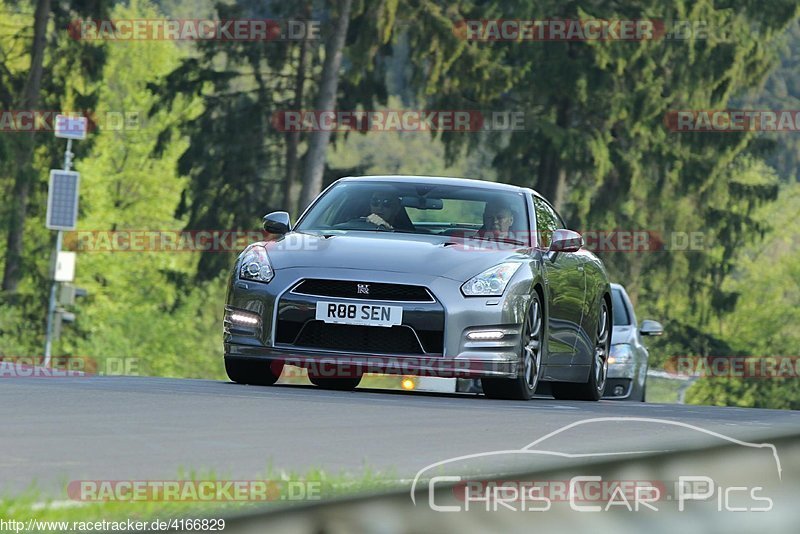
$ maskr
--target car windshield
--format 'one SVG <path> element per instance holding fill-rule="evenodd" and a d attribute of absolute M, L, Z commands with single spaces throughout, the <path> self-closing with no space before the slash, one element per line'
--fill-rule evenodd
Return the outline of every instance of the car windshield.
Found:
<path fill-rule="evenodd" d="M 329 190 L 298 223 L 297 230 L 306 232 L 341 233 L 356 231 L 397 232 L 499 241 L 523 245 L 529 245 L 526 204 L 522 193 L 492 190 L 487 188 L 417 183 L 376 181 L 372 182 L 341 182 Z"/>

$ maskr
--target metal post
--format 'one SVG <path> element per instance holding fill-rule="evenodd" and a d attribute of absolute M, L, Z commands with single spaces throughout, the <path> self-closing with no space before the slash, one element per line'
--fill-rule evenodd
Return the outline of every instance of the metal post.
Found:
<path fill-rule="evenodd" d="M 47 316 L 46 337 L 43 367 L 49 367 L 51 360 L 51 350 L 53 325 L 55 317 L 57 283 L 55 280 L 55 272 L 58 254 L 61 249 L 62 243 L 62 231 L 58 229 L 56 243 L 51 264 L 51 284 Z"/>
<path fill-rule="evenodd" d="M 71 150 L 72 146 L 72 140 L 71 138 L 67 140 L 67 145 L 64 157 L 64 171 L 70 171 L 71 167 L 72 159 L 74 155 Z"/>
<path fill-rule="evenodd" d="M 58 259 L 58 255 L 61 249 L 63 234 L 62 230 L 58 230 L 57 233 L 56 243 L 51 263 L 51 284 L 47 315 L 45 349 L 44 354 L 43 367 L 49 367 L 51 360 L 52 338 L 55 316 L 57 285 L 58 284 L 55 280 L 55 273 Z M 71 171 L 72 159 L 74 155 L 72 151 L 72 139 L 68 138 L 64 158 L 64 171 Z"/>

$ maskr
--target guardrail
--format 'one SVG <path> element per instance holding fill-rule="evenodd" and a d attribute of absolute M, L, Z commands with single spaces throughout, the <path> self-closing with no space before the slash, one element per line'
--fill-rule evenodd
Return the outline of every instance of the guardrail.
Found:
<path fill-rule="evenodd" d="M 660 370 L 648 369 L 647 375 L 648 379 L 658 379 L 665 380 L 675 385 L 677 398 L 677 403 L 681 404 L 685 404 L 685 394 L 688 389 L 697 379 L 697 377 L 675 374 Z"/>
<path fill-rule="evenodd" d="M 504 507 L 489 511 L 479 502 L 467 511 L 463 510 L 465 501 L 459 498 L 459 483 L 437 483 L 430 492 L 427 480 L 418 484 L 414 504 L 408 491 L 337 500 L 262 513 L 252 513 L 226 519 L 226 533 L 275 532 L 314 533 L 323 532 L 376 532 L 387 533 L 452 532 L 573 531 L 622 534 L 691 532 L 762 533 L 796 532 L 798 523 L 797 504 L 800 500 L 800 435 L 794 435 L 753 441 L 768 441 L 776 451 L 764 446 L 745 446 L 735 440 L 722 446 L 662 453 L 644 457 L 586 462 L 540 471 L 503 476 L 503 480 L 566 481 L 580 475 L 598 476 L 604 481 L 660 481 L 666 491 L 658 501 L 649 501 L 656 510 L 641 505 L 637 511 L 621 505 L 606 507 L 599 502 L 553 502 L 548 509 L 540 511 L 521 510 Z M 683 490 L 669 487 L 693 475 L 689 489 L 698 496 L 691 497 Z M 450 506 L 459 510 L 450 512 L 437 511 L 432 504 L 439 507 Z M 741 507 L 741 496 L 749 502 L 747 512 Z M 587 511 L 585 506 L 599 505 L 601 510 Z M 697 484 L 706 480 L 705 489 Z"/>

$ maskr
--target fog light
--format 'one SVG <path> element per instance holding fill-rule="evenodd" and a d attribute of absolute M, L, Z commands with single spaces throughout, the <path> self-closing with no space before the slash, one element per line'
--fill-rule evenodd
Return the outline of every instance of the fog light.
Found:
<path fill-rule="evenodd" d="M 409 377 L 404 377 L 401 382 L 401 389 L 409 391 L 415 389 L 416 384 L 415 383 L 414 379 Z"/>
<path fill-rule="evenodd" d="M 231 322 L 247 326 L 256 326 L 260 324 L 260 317 L 255 314 L 244 312 L 237 311 L 235 312 L 229 312 L 228 317 Z"/>
<path fill-rule="evenodd" d="M 613 392 L 614 396 L 620 396 L 624 395 L 625 391 L 624 387 L 620 385 L 614 387 Z"/>
<path fill-rule="evenodd" d="M 488 330 L 484 331 L 477 331 L 468 333 L 466 337 L 470 340 L 477 341 L 483 341 L 498 340 L 503 338 L 505 334 L 501 331 L 493 330 Z"/>

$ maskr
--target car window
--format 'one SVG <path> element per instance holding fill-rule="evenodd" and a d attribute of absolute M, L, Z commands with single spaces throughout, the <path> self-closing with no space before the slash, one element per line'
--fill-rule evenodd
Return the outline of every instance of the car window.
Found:
<path fill-rule="evenodd" d="M 614 325 L 631 325 L 631 319 L 621 291 L 616 289 L 612 289 L 612 304 Z"/>
<path fill-rule="evenodd" d="M 501 241 L 521 245 L 529 244 L 528 216 L 524 195 L 517 192 L 456 185 L 418 184 L 411 182 L 360 181 L 356 182 L 342 182 L 334 186 L 314 204 L 298 223 L 297 229 L 301 231 L 343 232 L 358 231 L 387 231 L 438 235 Z M 501 229 L 492 228 L 484 219 L 487 214 L 502 219 Z"/>
<path fill-rule="evenodd" d="M 564 228 L 563 223 L 555 210 L 540 198 L 534 196 L 533 200 L 536 217 L 537 231 L 539 241 L 541 248 L 549 248 L 551 241 L 551 237 L 554 230 Z"/>
<path fill-rule="evenodd" d="M 483 224 L 482 218 L 485 205 L 484 201 L 453 199 L 442 199 L 442 209 L 436 210 L 419 209 L 414 207 L 410 207 L 406 208 L 407 213 L 414 224 L 439 223 L 455 224 L 463 226 L 472 226 L 478 228 Z"/>

